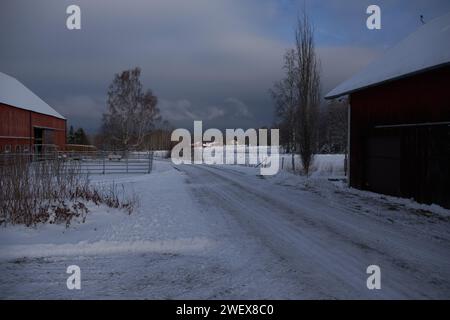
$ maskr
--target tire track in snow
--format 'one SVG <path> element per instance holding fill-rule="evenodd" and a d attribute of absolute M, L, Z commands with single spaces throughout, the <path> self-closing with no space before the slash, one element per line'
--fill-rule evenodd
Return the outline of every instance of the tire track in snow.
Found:
<path fill-rule="evenodd" d="M 183 170 L 188 175 L 191 184 L 196 190 L 197 195 L 203 193 L 203 197 L 210 197 L 220 204 L 220 209 L 226 212 L 239 222 L 242 227 L 260 239 L 275 252 L 288 260 L 302 273 L 309 275 L 303 279 L 312 290 L 316 290 L 321 294 L 330 294 L 334 297 L 345 298 L 416 298 L 449 297 L 448 273 L 442 275 L 429 273 L 428 268 L 422 268 L 426 260 L 418 261 L 415 265 L 413 257 L 408 260 L 401 256 L 397 256 L 396 251 L 389 252 L 381 239 L 376 239 L 376 232 L 381 230 L 379 221 L 374 221 L 363 216 L 347 221 L 340 221 L 336 218 L 345 218 L 340 209 L 336 211 L 336 217 L 331 219 L 330 214 L 318 213 L 327 206 L 318 202 L 316 211 L 311 213 L 311 208 L 301 208 L 302 200 L 299 196 L 299 205 L 280 198 L 275 186 L 261 180 L 257 182 L 273 190 L 264 192 L 251 186 L 254 181 L 251 177 L 222 168 L 199 166 L 183 166 Z M 371 264 L 379 264 L 384 272 L 382 291 L 368 291 L 365 286 L 366 275 L 365 268 Z M 395 234 L 391 229 L 377 237 L 388 236 L 401 248 L 405 246 L 404 239 Z M 448 255 L 443 257 L 431 256 L 437 261 L 448 263 Z M 361 228 L 369 228 L 376 227 L 374 232 L 362 233 Z M 285 187 L 282 192 L 289 191 Z M 362 225 L 354 226 L 355 222 Z"/>

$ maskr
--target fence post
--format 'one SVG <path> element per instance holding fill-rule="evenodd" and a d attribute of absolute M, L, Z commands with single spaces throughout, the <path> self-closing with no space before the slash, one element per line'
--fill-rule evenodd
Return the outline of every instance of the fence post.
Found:
<path fill-rule="evenodd" d="M 105 174 L 105 167 L 106 155 L 103 151 L 101 154 L 102 154 L 102 158 L 103 170 L 103 174 Z"/>
<path fill-rule="evenodd" d="M 152 170 L 153 156 L 153 152 L 151 151 L 149 151 L 148 156 L 148 174 L 150 174 Z"/>
<path fill-rule="evenodd" d="M 128 167 L 128 159 L 129 157 L 127 153 L 126 160 L 126 173 L 128 173 L 129 172 Z"/>

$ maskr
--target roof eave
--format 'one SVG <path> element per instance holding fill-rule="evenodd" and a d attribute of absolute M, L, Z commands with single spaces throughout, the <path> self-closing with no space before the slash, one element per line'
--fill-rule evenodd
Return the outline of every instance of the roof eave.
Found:
<path fill-rule="evenodd" d="M 67 121 L 67 118 L 63 116 L 58 112 L 52 108 L 57 114 L 57 115 L 40 112 L 36 111 L 26 108 L 18 106 L 13 105 L 2 101 L 0 101 L 0 104 L 2 104 L 6 106 L 22 110 L 34 113 L 59 119 Z"/>
<path fill-rule="evenodd" d="M 421 69 L 408 73 L 395 77 L 387 79 L 383 81 L 378 82 L 364 86 L 349 90 L 341 92 L 331 95 L 330 94 L 333 90 L 328 93 L 325 97 L 326 100 L 329 100 L 341 97 L 342 96 L 349 95 L 353 93 L 374 87 L 380 86 L 388 83 L 406 78 L 433 70 L 445 67 L 450 66 L 450 62 L 443 63 Z"/>

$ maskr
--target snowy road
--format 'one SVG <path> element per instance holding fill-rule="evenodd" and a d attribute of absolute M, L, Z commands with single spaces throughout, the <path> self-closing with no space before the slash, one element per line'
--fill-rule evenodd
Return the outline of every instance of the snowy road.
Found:
<path fill-rule="evenodd" d="M 198 199 L 203 202 L 204 207 L 216 207 L 218 212 L 235 220 L 240 228 L 253 237 L 259 239 L 264 247 L 270 248 L 274 255 L 289 265 L 290 272 L 304 292 L 315 297 L 342 298 L 448 298 L 450 294 L 450 248 L 448 238 L 433 237 L 423 225 L 409 226 L 394 224 L 389 221 L 356 213 L 342 203 L 328 201 L 308 190 L 294 190 L 279 185 L 275 186 L 263 178 L 235 170 L 231 167 L 218 169 L 207 167 L 191 166 L 183 168 Z M 366 267 L 373 264 L 380 266 L 382 273 L 382 290 L 368 290 L 366 286 Z M 446 231 L 450 230 L 446 221 Z"/>
<path fill-rule="evenodd" d="M 333 298 L 450 298 L 450 221 L 448 217 L 390 202 L 385 199 L 335 186 L 325 179 L 309 182 L 283 172 L 280 176 L 264 178 L 258 175 L 258 169 L 241 167 L 172 166 L 169 162 L 157 161 L 155 172 L 150 175 L 138 176 L 101 177 L 97 179 L 113 179 L 137 191 L 142 197 L 140 211 L 130 216 L 115 212 L 92 211 L 92 219 L 67 231 L 56 226 L 38 228 L 31 232 L 22 227 L 9 227 L 0 231 L 0 298 L 6 298 L 229 298 L 278 299 Z M 71 264 L 78 264 L 82 271 L 82 290 L 70 292 L 65 285 L 66 277 L 65 268 Z M 374 264 L 381 267 L 381 290 L 368 290 L 366 286 L 366 267 Z"/>

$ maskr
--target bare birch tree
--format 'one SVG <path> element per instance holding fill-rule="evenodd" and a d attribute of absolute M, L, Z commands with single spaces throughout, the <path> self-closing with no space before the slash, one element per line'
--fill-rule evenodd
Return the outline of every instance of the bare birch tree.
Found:
<path fill-rule="evenodd" d="M 141 145 L 146 135 L 150 133 L 156 122 L 160 119 L 159 110 L 157 107 L 157 97 L 153 95 L 151 90 L 144 91 L 140 80 L 141 68 L 135 68 L 115 75 L 114 79 L 108 90 L 108 111 L 103 116 L 103 132 L 104 136 L 112 147 L 118 147 L 126 151 L 137 148 Z"/>

